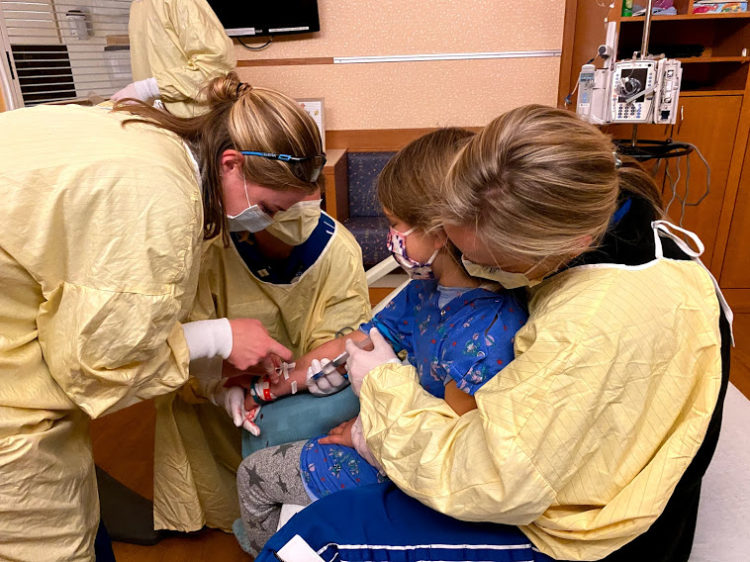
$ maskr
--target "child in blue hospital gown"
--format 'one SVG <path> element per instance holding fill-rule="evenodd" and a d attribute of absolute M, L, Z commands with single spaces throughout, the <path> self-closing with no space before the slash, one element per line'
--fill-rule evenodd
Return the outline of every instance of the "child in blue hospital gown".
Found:
<path fill-rule="evenodd" d="M 310 354 L 316 357 L 338 355 L 343 349 L 344 339 L 365 340 L 371 329 L 376 328 L 398 352 L 404 352 L 407 361 L 416 367 L 421 384 L 428 393 L 445 400 L 458 416 L 475 407 L 473 394 L 513 359 L 513 336 L 528 318 L 522 296 L 470 277 L 461 264 L 460 255 L 441 230 L 432 224 L 430 201 L 434 199 L 452 158 L 472 134 L 460 129 L 442 129 L 418 139 L 399 152 L 387 165 L 378 179 L 378 194 L 391 226 L 387 241 L 390 251 L 412 280 L 383 310 L 353 333 L 323 345 Z M 246 550 L 255 555 L 275 530 L 282 503 L 306 504 L 339 490 L 382 481 L 386 478 L 367 450 L 358 418 L 334 428 L 330 435 L 261 450 L 247 457 L 240 466 L 237 477 L 243 526 L 236 529 Z M 275 397 L 286 393 L 290 380 L 269 387 Z M 305 380 L 298 371 L 291 379 L 304 387 Z M 298 362 L 306 372 L 311 360 L 301 357 Z M 308 378 L 308 387 L 315 392 L 315 383 Z M 314 362 L 310 372 L 317 370 L 318 363 Z"/>
<path fill-rule="evenodd" d="M 367 334 L 373 326 L 383 333 L 397 352 L 406 350 L 408 362 L 417 368 L 422 386 L 436 397 L 445 398 L 445 384 L 454 381 L 458 389 L 471 395 L 513 358 L 513 335 L 526 321 L 525 309 L 511 292 L 498 293 L 481 287 L 472 289 L 440 286 L 436 280 L 414 280 L 371 321 L 361 326 L 360 330 Z"/>

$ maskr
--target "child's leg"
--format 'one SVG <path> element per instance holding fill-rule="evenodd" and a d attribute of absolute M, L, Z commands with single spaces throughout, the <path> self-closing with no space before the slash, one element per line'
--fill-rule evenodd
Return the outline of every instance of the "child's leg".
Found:
<path fill-rule="evenodd" d="M 266 542 L 276 531 L 283 502 L 307 506 L 311 501 L 303 485 L 299 467 L 300 453 L 306 440 L 267 448 L 257 451 L 244 459 L 238 469 L 237 482 L 242 521 L 252 550 L 251 555 L 256 556 Z"/>

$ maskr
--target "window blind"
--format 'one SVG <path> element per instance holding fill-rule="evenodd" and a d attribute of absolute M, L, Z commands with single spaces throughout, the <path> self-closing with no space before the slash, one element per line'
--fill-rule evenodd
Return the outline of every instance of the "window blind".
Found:
<path fill-rule="evenodd" d="M 129 51 L 127 45 L 128 21 L 131 0 L 0 0 L 0 17 L 1 35 L 7 66 L 5 72 L 16 106 L 29 106 L 41 103 L 62 101 L 93 96 L 109 96 L 131 81 Z"/>

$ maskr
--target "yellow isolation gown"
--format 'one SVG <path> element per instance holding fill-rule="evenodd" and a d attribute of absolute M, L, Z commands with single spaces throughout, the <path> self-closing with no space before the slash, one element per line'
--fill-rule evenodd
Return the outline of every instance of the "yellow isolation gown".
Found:
<path fill-rule="evenodd" d="M 170 112 L 180 117 L 192 117 L 205 112 L 204 107 L 196 103 L 195 99 L 202 85 L 209 79 L 226 74 L 236 66 L 233 44 L 206 0 L 134 0 L 131 5 L 129 25 L 129 36 L 133 81 L 155 78 L 159 89 L 161 100 Z"/>
<path fill-rule="evenodd" d="M 0 387 L 0 559 L 27 560 L 92 560 L 99 509 L 89 433 L 89 418 L 177 389 L 187 380 L 189 355 L 179 321 L 186 319 L 196 292 L 203 218 L 199 180 L 193 158 L 178 135 L 144 124 L 121 125 L 125 114 L 70 105 L 19 109 L 0 116 Z"/>

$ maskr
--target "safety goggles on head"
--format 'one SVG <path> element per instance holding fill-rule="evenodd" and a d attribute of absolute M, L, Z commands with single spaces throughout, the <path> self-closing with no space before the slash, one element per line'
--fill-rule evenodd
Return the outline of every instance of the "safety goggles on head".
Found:
<path fill-rule="evenodd" d="M 304 182 L 313 183 L 317 181 L 326 162 L 326 157 L 325 153 L 312 156 L 298 157 L 287 154 L 274 153 L 254 151 L 239 151 L 246 156 L 255 156 L 268 159 L 286 162 L 289 166 L 294 176 Z"/>

